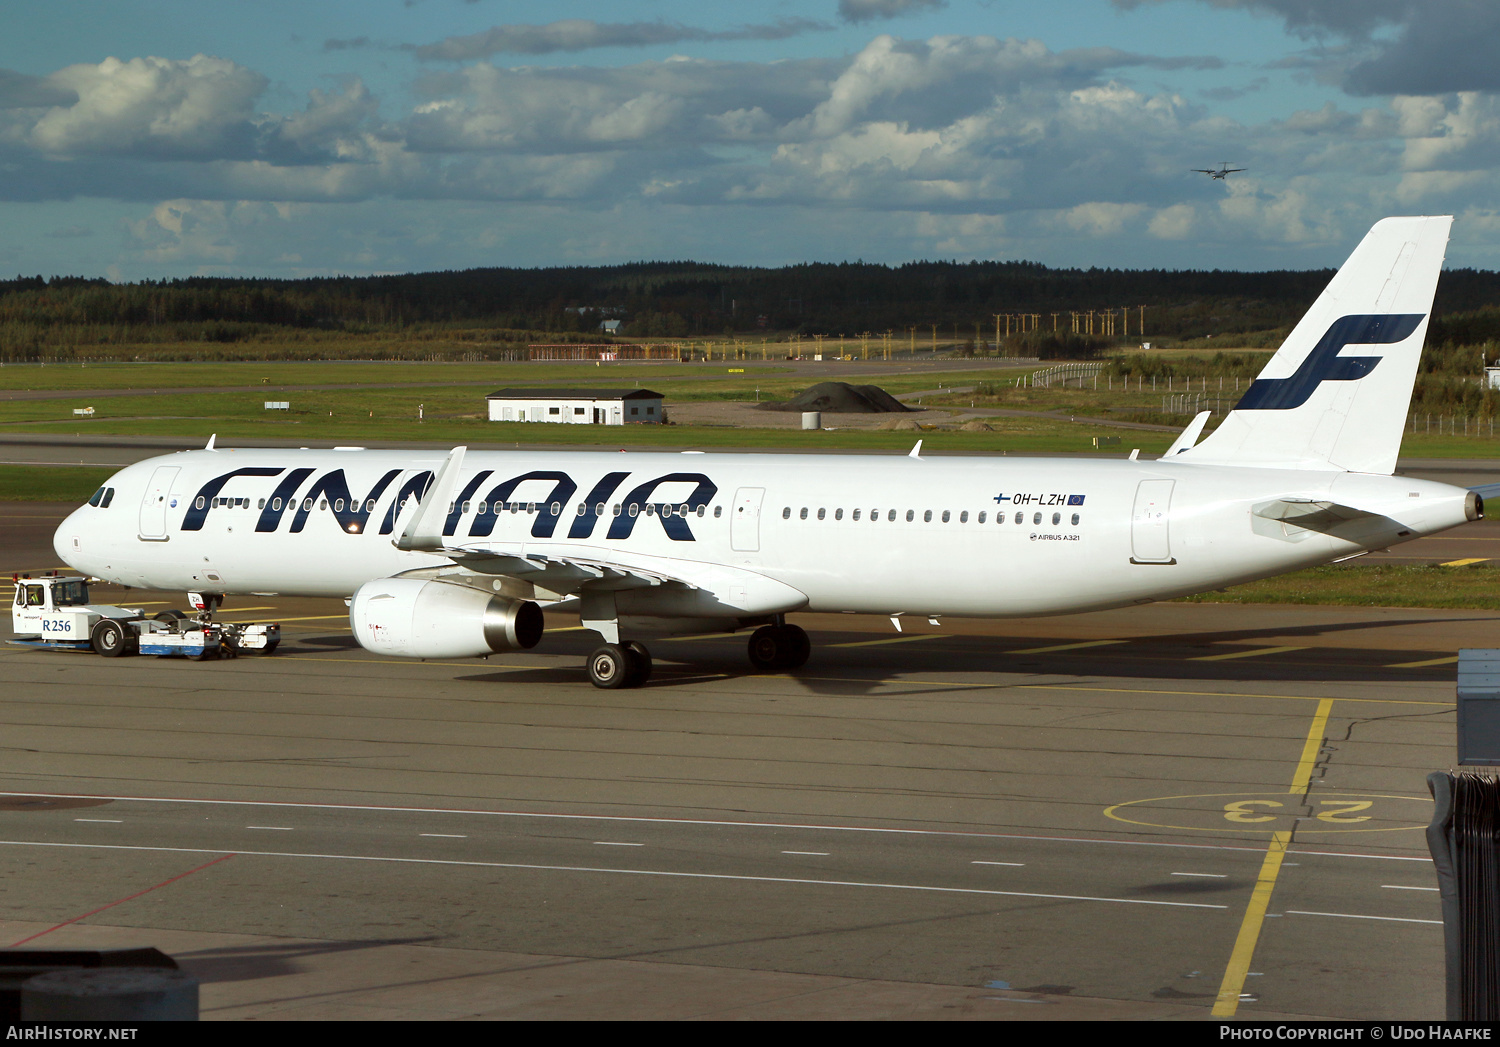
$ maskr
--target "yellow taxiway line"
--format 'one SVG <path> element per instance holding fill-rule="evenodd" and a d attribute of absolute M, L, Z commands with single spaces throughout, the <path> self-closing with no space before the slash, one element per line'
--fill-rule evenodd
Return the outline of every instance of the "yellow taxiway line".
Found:
<path fill-rule="evenodd" d="M 1308 648 L 1296 646 L 1278 646 L 1274 647 L 1241 650 L 1229 653 L 1207 656 L 1194 657 L 1187 660 L 1210 662 L 1245 658 L 1284 653 L 1306 650 Z"/>
<path fill-rule="evenodd" d="M 1289 831 L 1273 832 L 1211 1013 L 1215 1017 L 1233 1017 L 1236 1013 L 1279 872 L 1292 835 Z M 1325 734 L 1334 699 L 1322 698 L 1305 739 L 1302 753 L 1288 791 L 1296 796 L 1307 792 Z"/>

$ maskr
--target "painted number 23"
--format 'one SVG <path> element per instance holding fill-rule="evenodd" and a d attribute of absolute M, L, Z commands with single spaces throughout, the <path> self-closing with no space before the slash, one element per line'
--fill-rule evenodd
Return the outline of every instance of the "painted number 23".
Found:
<path fill-rule="evenodd" d="M 1229 803 L 1224 806 L 1226 820 L 1240 823 L 1255 823 L 1275 820 L 1276 815 L 1259 808 L 1283 808 L 1283 803 L 1270 800 L 1242 800 Z M 1373 801 L 1323 800 L 1318 804 L 1331 809 L 1320 811 L 1316 816 L 1318 820 L 1333 823 L 1354 823 L 1370 820 L 1369 815 L 1355 815 L 1355 812 L 1367 810 L 1373 805 Z"/>

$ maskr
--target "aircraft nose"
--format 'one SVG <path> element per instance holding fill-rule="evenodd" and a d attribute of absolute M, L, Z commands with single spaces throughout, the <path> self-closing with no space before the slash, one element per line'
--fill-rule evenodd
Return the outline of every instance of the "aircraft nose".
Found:
<path fill-rule="evenodd" d="M 62 562 L 76 568 L 75 562 L 82 550 L 82 532 L 81 523 L 82 509 L 77 509 L 68 515 L 54 533 L 53 546 L 55 552 Z"/>

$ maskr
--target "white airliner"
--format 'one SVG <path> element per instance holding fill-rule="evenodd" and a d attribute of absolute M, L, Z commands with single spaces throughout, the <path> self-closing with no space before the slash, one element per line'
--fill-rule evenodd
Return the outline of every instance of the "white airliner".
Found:
<path fill-rule="evenodd" d="M 422 658 L 481 656 L 535 646 L 544 632 L 543 608 L 575 613 L 606 641 L 588 659 L 589 678 L 600 687 L 640 686 L 651 673 L 650 655 L 635 637 L 664 632 L 754 629 L 748 653 L 758 668 L 795 668 L 809 657 L 808 635 L 783 617 L 799 610 L 926 616 L 1018 617 L 1122 607 L 1213 589 L 1351 557 L 1449 529 L 1482 516 L 1483 501 L 1475 491 L 1392 475 L 1448 234 L 1450 217 L 1402 217 L 1377 223 L 1217 430 L 1197 443 L 1207 413 L 1196 418 L 1161 460 L 983 458 L 890 456 L 450 451 L 205 449 L 154 458 L 123 469 L 59 527 L 54 546 L 64 561 L 82 572 L 128 586 L 218 594 L 348 596 L 354 636 L 373 653 Z"/>

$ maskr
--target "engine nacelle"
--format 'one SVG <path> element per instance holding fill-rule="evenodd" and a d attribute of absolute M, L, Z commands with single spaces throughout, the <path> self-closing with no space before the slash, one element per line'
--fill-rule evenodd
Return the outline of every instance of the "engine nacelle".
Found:
<path fill-rule="evenodd" d="M 350 619 L 355 637 L 363 648 L 379 654 L 423 658 L 472 657 L 535 647 L 544 632 L 544 615 L 536 603 L 508 598 L 463 585 L 427 579 L 395 577 L 367 582 L 357 590 L 350 604 Z"/>

